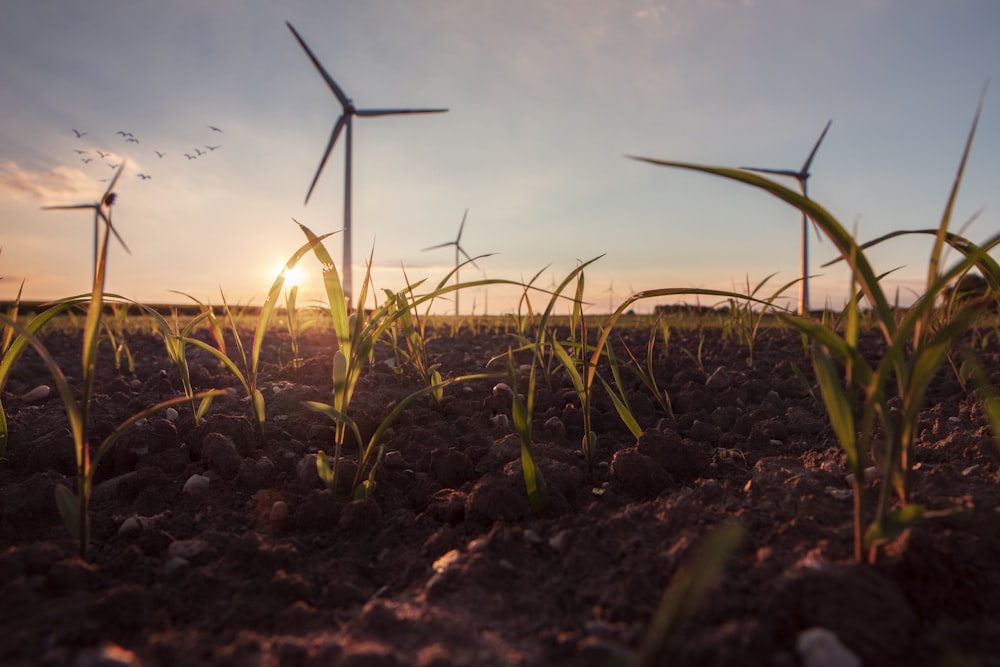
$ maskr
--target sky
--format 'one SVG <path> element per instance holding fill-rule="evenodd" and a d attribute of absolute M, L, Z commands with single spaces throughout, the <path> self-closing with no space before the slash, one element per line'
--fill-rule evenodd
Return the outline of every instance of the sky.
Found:
<path fill-rule="evenodd" d="M 833 122 L 812 163 L 809 194 L 864 240 L 898 230 L 938 226 L 982 90 L 1000 71 L 1000 3 L 995 0 L 413 0 L 171 0 L 3 0 L 0 11 L 0 297 L 48 300 L 88 292 L 91 284 L 92 212 L 41 210 L 45 206 L 96 202 L 121 159 L 128 161 L 117 187 L 113 221 L 132 253 L 112 242 L 106 290 L 146 303 L 186 303 L 186 293 L 202 301 L 260 305 L 284 262 L 306 241 L 293 219 L 322 234 L 343 228 L 345 136 L 341 135 L 307 205 L 304 200 L 341 107 L 285 24 L 291 22 L 334 79 L 359 108 L 448 108 L 448 113 L 354 119 L 353 133 L 353 275 L 357 286 L 369 254 L 376 289 L 401 289 L 408 281 L 440 282 L 454 265 L 454 248 L 422 249 L 454 240 L 467 209 L 461 245 L 472 256 L 492 254 L 461 270 L 461 279 L 530 280 L 548 289 L 584 261 L 604 255 L 585 270 L 589 311 L 602 314 L 637 290 L 675 287 L 746 290 L 775 273 L 761 293 L 799 277 L 800 213 L 765 193 L 720 178 L 633 161 L 631 155 L 723 166 L 800 169 L 828 120 Z M 983 209 L 965 235 L 982 241 L 1000 226 L 1000 81 L 992 82 L 955 211 L 955 228 Z M 921 289 L 931 245 L 928 239 L 902 238 L 870 251 L 877 271 L 895 270 L 885 284 L 905 302 Z M 850 283 L 842 266 L 820 268 L 834 251 L 810 233 L 812 306 L 841 306 Z M 520 292 L 496 285 L 462 292 L 461 312 L 511 312 Z M 322 303 L 319 263 L 311 256 L 303 259 L 299 303 Z M 335 233 L 325 244 L 340 263 L 342 236 Z M 454 302 L 438 301 L 434 312 L 451 312 Z"/>

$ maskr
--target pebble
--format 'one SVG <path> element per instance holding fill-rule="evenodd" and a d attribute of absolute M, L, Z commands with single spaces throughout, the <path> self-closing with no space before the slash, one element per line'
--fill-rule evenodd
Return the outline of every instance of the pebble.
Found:
<path fill-rule="evenodd" d="M 500 413 L 490 418 L 491 423 L 497 428 L 506 430 L 510 424 L 509 419 L 504 413 Z"/>
<path fill-rule="evenodd" d="M 85 649 L 78 654 L 73 662 L 73 667 L 140 667 L 142 663 L 134 652 L 113 643 L 106 642 L 95 648 Z"/>
<path fill-rule="evenodd" d="M 183 492 L 188 495 L 197 495 L 207 490 L 210 484 L 210 479 L 205 476 L 197 474 L 192 474 L 185 483 L 183 487 Z"/>
<path fill-rule="evenodd" d="M 269 516 L 270 521 L 274 524 L 280 524 L 287 520 L 289 513 L 289 509 L 287 503 L 281 499 L 272 504 Z"/>
<path fill-rule="evenodd" d="M 168 559 L 180 558 L 188 561 L 204 552 L 210 547 L 207 541 L 197 538 L 193 538 L 173 541 L 167 548 L 167 555 Z"/>
<path fill-rule="evenodd" d="M 558 416 L 554 416 L 546 420 L 542 428 L 556 437 L 564 437 L 566 432 L 566 427 L 563 421 Z"/>
<path fill-rule="evenodd" d="M 494 396 L 502 395 L 506 395 L 512 398 L 514 394 L 511 388 L 508 384 L 500 382 L 494 386 L 492 392 Z"/>
<path fill-rule="evenodd" d="M 50 386 L 42 384 L 36 387 L 22 395 L 21 399 L 26 402 L 35 402 L 43 400 L 49 397 L 51 390 Z"/>
<path fill-rule="evenodd" d="M 796 645 L 803 667 L 863 667 L 862 661 L 848 648 L 839 639 L 836 634 L 825 628 L 816 627 L 805 630 L 798 635 Z"/>
<path fill-rule="evenodd" d="M 172 407 L 168 407 L 164 412 L 164 417 L 168 420 L 172 422 L 178 421 L 179 414 L 177 410 Z"/>

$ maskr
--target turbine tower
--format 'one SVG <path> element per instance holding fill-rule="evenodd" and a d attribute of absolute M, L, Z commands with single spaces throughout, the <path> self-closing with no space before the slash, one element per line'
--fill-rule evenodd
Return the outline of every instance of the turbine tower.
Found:
<path fill-rule="evenodd" d="M 808 198 L 807 182 L 810 176 L 809 169 L 819 147 L 832 123 L 832 118 L 825 127 L 804 164 L 800 170 L 776 169 L 753 167 L 741 167 L 742 169 L 764 173 L 787 176 L 794 178 L 799 182 L 803 196 Z M 809 313 L 808 262 L 808 217 L 803 210 L 802 219 L 801 262 L 801 274 L 799 306 L 799 314 L 803 315 Z"/>
<path fill-rule="evenodd" d="M 343 262 L 343 286 L 349 309 L 352 307 L 351 210 L 352 121 L 355 116 L 366 117 L 423 113 L 443 113 L 449 109 L 419 109 L 403 108 L 393 109 L 383 108 L 359 109 L 328 73 L 290 22 L 286 24 L 342 106 L 343 112 L 335 123 L 330 137 L 305 199 L 307 204 L 325 165 L 341 132 L 346 128 L 345 163 Z"/>

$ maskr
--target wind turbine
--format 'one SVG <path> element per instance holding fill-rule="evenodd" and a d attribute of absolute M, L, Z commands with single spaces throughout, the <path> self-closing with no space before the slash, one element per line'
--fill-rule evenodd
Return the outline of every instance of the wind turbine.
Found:
<path fill-rule="evenodd" d="M 305 199 L 307 204 L 338 137 L 346 126 L 345 170 L 343 261 L 344 290 L 350 310 L 352 297 L 351 238 L 351 201 L 352 121 L 354 116 L 365 117 L 422 113 L 443 113 L 449 109 L 411 109 L 407 108 L 393 109 L 382 108 L 358 109 L 328 73 L 290 22 L 285 22 L 342 106 L 343 112 L 334 125 L 331 135 Z"/>
<path fill-rule="evenodd" d="M 103 220 L 109 229 L 114 235 L 123 248 L 131 255 L 130 250 L 111 223 L 110 216 L 104 214 L 103 207 L 108 207 L 109 211 L 111 206 L 114 202 L 116 194 L 112 192 L 125 167 L 127 161 L 123 159 L 110 183 L 98 202 L 90 204 L 51 206 L 42 207 L 43 210 L 62 210 L 93 209 L 95 213 L 94 218 L 93 252 L 94 270 L 95 276 L 97 269 L 98 237 L 99 222 Z"/>
<path fill-rule="evenodd" d="M 460 255 L 464 255 L 469 263 L 478 268 L 474 260 L 464 249 L 460 244 L 461 238 L 469 209 L 465 209 L 456 240 L 435 245 L 422 249 L 422 251 L 426 251 L 451 246 L 455 246 L 455 284 L 459 284 Z M 455 314 L 459 316 L 459 290 L 455 291 Z"/>
<path fill-rule="evenodd" d="M 803 196 L 808 198 L 807 182 L 810 176 L 809 169 L 819 147 L 832 123 L 832 118 L 825 127 L 804 164 L 800 170 L 776 169 L 753 167 L 741 167 L 742 169 L 764 173 L 787 176 L 794 178 L 799 182 Z M 808 264 L 808 215 L 803 211 L 802 220 L 801 263 L 801 274 L 799 306 L 799 315 L 809 313 Z"/>

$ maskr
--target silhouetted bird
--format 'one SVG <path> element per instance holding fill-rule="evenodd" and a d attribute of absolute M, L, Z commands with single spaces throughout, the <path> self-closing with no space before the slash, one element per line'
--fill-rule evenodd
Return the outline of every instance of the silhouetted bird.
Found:
<path fill-rule="evenodd" d="M 148 180 L 152 177 L 148 175 L 143 173 L 137 174 L 137 176 L 143 180 Z"/>
<path fill-rule="evenodd" d="M 131 136 L 126 139 L 127 144 L 128 143 L 134 143 L 138 144 L 139 142 L 140 141 L 133 136 Z"/>
<path fill-rule="evenodd" d="M 196 156 L 200 156 L 204 154 L 200 149 L 196 148 L 194 148 L 194 150 L 196 154 Z"/>
<path fill-rule="evenodd" d="M 92 161 L 92 158 L 82 158 L 82 162 L 86 164 Z"/>
<path fill-rule="evenodd" d="M 78 154 L 83 155 L 87 153 L 87 151 L 79 149 L 72 149 Z"/>
<path fill-rule="evenodd" d="M 100 150 L 97 150 L 97 152 L 101 158 L 109 157 L 108 156 L 112 154 L 110 153 L 106 153 Z"/>
<path fill-rule="evenodd" d="M 165 156 L 165 153 L 163 153 L 159 151 L 154 151 L 159 159 Z"/>
<path fill-rule="evenodd" d="M 132 136 L 131 133 L 123 131 L 117 131 L 116 134 L 117 134 L 124 137 Z"/>
<path fill-rule="evenodd" d="M 210 124 L 209 129 L 215 132 L 223 133 L 223 132 L 220 128 L 213 126 L 212 127 Z"/>
<path fill-rule="evenodd" d="M 222 147 L 219 145 L 213 146 L 209 145 L 204 146 L 210 151 L 213 151 L 218 149 Z"/>
<path fill-rule="evenodd" d="M 112 169 L 116 169 L 120 166 L 120 162 L 119 164 L 114 164 L 108 163 L 108 166 Z"/>
<path fill-rule="evenodd" d="M 77 138 L 81 138 L 87 134 L 88 133 L 84 131 L 80 131 L 76 129 L 72 129 L 76 137 Z"/>
<path fill-rule="evenodd" d="M 185 157 L 190 160 L 195 159 L 197 159 L 196 156 L 193 156 L 187 153 L 185 153 L 184 156 Z"/>

